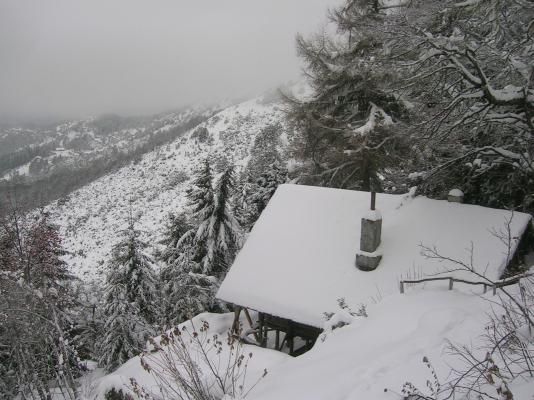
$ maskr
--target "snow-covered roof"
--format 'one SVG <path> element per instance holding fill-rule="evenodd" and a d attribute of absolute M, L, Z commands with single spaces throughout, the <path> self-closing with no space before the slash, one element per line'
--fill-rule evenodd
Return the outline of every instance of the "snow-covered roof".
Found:
<path fill-rule="evenodd" d="M 369 212 L 370 193 L 363 192 L 296 185 L 281 185 L 258 220 L 217 293 L 217 297 L 224 301 L 317 327 L 322 327 L 324 320 L 323 312 L 334 312 L 339 309 L 337 299 L 342 298 L 355 310 L 359 305 L 398 291 L 399 280 L 434 274 L 455 266 L 450 262 L 428 259 L 421 254 L 421 246 L 434 247 L 443 255 L 470 263 L 470 249 L 473 249 L 473 264 L 477 270 L 496 280 L 501 275 L 516 247 L 531 218 L 528 214 L 429 199 L 421 196 L 377 194 L 377 208 L 383 217 L 382 240 L 378 250 L 383 256 L 378 268 L 371 272 L 360 271 L 355 265 L 355 256 L 360 244 L 361 218 Z M 498 235 L 507 231 L 506 225 L 510 218 L 511 253 Z M 475 280 L 460 270 L 445 275 Z"/>

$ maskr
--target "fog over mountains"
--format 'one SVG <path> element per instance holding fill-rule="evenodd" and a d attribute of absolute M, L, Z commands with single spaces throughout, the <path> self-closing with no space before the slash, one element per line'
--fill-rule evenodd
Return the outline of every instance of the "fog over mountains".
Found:
<path fill-rule="evenodd" d="M 295 36 L 297 32 L 311 32 L 321 27 L 326 8 L 338 2 L 329 0 L 251 2 L 246 0 L 214 1 L 161 0 L 153 2 L 130 0 L 72 2 L 67 0 L 40 2 L 25 0 L 1 0 L 0 5 L 0 120 L 41 119 L 51 116 L 58 118 L 83 118 L 104 113 L 117 113 L 123 115 L 148 115 L 198 102 L 213 102 L 228 98 L 251 97 L 300 75 L 300 66 L 295 53 Z"/>

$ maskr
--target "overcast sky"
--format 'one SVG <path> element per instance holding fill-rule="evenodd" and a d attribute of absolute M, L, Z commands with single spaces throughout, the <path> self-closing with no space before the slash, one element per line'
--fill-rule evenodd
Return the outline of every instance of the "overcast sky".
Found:
<path fill-rule="evenodd" d="M 0 117 L 78 117 L 110 112 L 126 115 L 158 112 L 190 103 L 253 95 L 300 76 L 300 63 L 295 53 L 295 34 L 315 32 L 324 26 L 326 9 L 340 2 L 334 0 L 0 0 Z"/>

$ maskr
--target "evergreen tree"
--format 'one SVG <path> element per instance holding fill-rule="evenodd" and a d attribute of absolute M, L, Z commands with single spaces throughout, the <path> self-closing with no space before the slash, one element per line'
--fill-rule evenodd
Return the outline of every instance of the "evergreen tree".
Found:
<path fill-rule="evenodd" d="M 110 371 L 142 350 L 145 341 L 152 332 L 151 324 L 155 321 L 157 315 L 156 300 L 156 278 L 149 259 L 143 252 L 144 245 L 139 238 L 139 233 L 135 228 L 133 218 L 130 212 L 128 228 L 124 233 L 124 238 L 113 249 L 113 257 L 109 266 L 109 271 L 106 283 L 104 304 L 104 336 L 100 349 L 100 363 Z"/>
<path fill-rule="evenodd" d="M 266 126 L 259 132 L 254 141 L 254 143 L 250 152 L 251 158 L 247 165 L 247 174 L 254 182 L 269 166 L 275 162 L 281 162 L 282 158 L 278 149 L 280 145 L 280 137 L 282 130 L 281 124 L 272 124 Z"/>
<path fill-rule="evenodd" d="M 214 193 L 212 183 L 213 179 L 211 167 L 207 158 L 201 164 L 199 169 L 196 172 L 187 193 L 188 204 L 191 210 L 192 219 L 198 221 L 204 221 L 213 213 L 214 205 Z"/>
<path fill-rule="evenodd" d="M 233 213 L 232 202 L 232 198 L 235 187 L 235 180 L 233 167 L 229 167 L 223 172 L 216 185 L 212 213 L 207 218 L 200 222 L 196 237 L 200 243 L 205 243 L 205 255 L 202 260 L 202 273 L 214 276 L 219 279 L 223 278 L 230 264 L 233 260 L 237 251 L 239 236 L 239 225 Z"/>
<path fill-rule="evenodd" d="M 169 214 L 168 220 L 164 237 L 161 243 L 166 246 L 160 257 L 166 264 L 172 264 L 179 254 L 180 250 L 179 243 L 184 234 L 193 228 L 187 219 L 186 215 L 183 213 L 178 214 Z"/>
<path fill-rule="evenodd" d="M 127 229 L 124 233 L 124 238 L 112 250 L 112 259 L 110 263 L 110 269 L 120 271 L 124 275 L 122 283 L 125 287 L 127 299 L 130 303 L 135 303 L 140 314 L 147 322 L 152 322 L 156 306 L 154 297 L 156 281 L 155 273 L 150 260 L 144 252 L 146 245 L 139 238 L 140 232 L 135 229 L 133 217 L 130 215 Z"/>
<path fill-rule="evenodd" d="M 241 220 L 245 221 L 244 225 L 250 230 L 264 209 L 279 185 L 287 182 L 288 178 L 287 169 L 280 163 L 275 161 L 266 168 L 255 181 L 247 189 L 245 196 L 246 207 L 240 208 L 241 216 Z"/>
<path fill-rule="evenodd" d="M 103 329 L 104 333 L 99 349 L 99 364 L 111 372 L 129 359 L 137 355 L 143 350 L 145 342 L 149 335 L 153 333 L 146 321 L 141 315 L 138 304 L 129 300 L 130 297 L 127 288 L 128 284 L 127 275 L 123 269 L 111 269 L 107 279 L 105 293 L 104 317 L 105 321 Z"/>
<path fill-rule="evenodd" d="M 65 282 L 75 278 L 68 269 L 66 264 L 61 258 L 64 253 L 58 228 L 49 222 L 48 215 L 42 214 L 40 217 L 30 228 L 28 240 L 28 260 L 30 267 L 31 275 L 29 279 L 34 287 L 48 290 L 53 289 L 58 295 L 65 290 Z"/>
<path fill-rule="evenodd" d="M 297 49 L 306 64 L 306 72 L 314 93 L 311 99 L 301 100 L 290 98 L 290 117 L 299 134 L 294 143 L 294 155 L 307 162 L 301 181 L 348 188 L 397 190 L 407 183 L 406 174 L 411 170 L 419 172 L 419 190 L 434 197 L 443 198 L 453 186 L 460 188 L 466 193 L 466 202 L 533 211 L 534 153 L 534 94 L 532 62 L 534 55 L 531 37 L 534 4 L 530 1 L 475 0 L 471 1 L 441 0 L 420 0 L 392 2 L 381 0 L 348 0 L 330 13 L 330 20 L 336 24 L 337 33 L 306 39 L 298 36 Z"/>
<path fill-rule="evenodd" d="M 332 12 L 331 17 L 338 27 L 338 33 L 334 38 L 324 35 L 306 40 L 300 35 L 297 39 L 297 51 L 306 64 L 306 74 L 313 91 L 312 99 L 304 100 L 289 97 L 290 112 L 289 116 L 298 133 L 293 149 L 294 156 L 307 162 L 302 181 L 329 186 L 365 190 L 380 190 L 388 181 L 389 176 L 397 175 L 407 164 L 409 149 L 405 124 L 408 120 L 407 110 L 398 96 L 387 88 L 396 78 L 396 74 L 386 66 L 383 55 L 388 51 L 380 28 L 386 23 L 384 16 L 377 7 L 382 2 L 352 0 Z"/>
<path fill-rule="evenodd" d="M 201 265 L 195 261 L 196 256 L 198 252 L 195 237 L 196 232 L 192 229 L 184 234 L 177 245 L 177 249 L 179 249 L 178 256 L 173 262 L 164 269 L 163 280 L 164 289 L 163 292 L 165 300 L 165 322 L 168 327 L 174 326 L 202 312 L 213 309 L 215 284 L 217 283 L 215 277 L 203 274 Z"/>
<path fill-rule="evenodd" d="M 191 226 L 177 241 L 169 240 L 170 247 L 163 254 L 172 254 L 162 272 L 162 296 L 165 300 L 166 324 L 172 326 L 202 311 L 213 310 L 217 308 L 214 295 L 220 281 L 224 276 L 236 253 L 240 234 L 239 224 L 234 215 L 232 200 L 235 186 L 233 168 L 227 168 L 221 175 L 213 190 L 211 168 L 207 160 L 202 163 L 193 180 L 193 185 L 188 191 L 188 200 L 192 213 L 191 221 L 185 224 Z"/>

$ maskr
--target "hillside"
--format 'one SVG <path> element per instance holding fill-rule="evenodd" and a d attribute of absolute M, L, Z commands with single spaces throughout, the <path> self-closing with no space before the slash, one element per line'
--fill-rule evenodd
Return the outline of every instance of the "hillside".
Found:
<path fill-rule="evenodd" d="M 96 118 L 64 122 L 57 124 L 22 127 L 0 127 L 0 194 L 2 200 L 16 192 L 19 205 L 25 208 L 41 206 L 59 198 L 103 175 L 120 167 L 161 145 L 171 142 L 221 109 L 222 106 L 198 106 L 183 108 L 179 110 L 146 117 L 122 117 L 115 115 L 106 115 Z"/>
<path fill-rule="evenodd" d="M 279 102 L 258 98 L 225 109 L 172 142 L 144 155 L 134 162 L 87 185 L 45 208 L 60 227 L 67 253 L 66 260 L 75 274 L 85 280 L 100 279 L 105 271 L 105 264 L 120 231 L 126 227 L 127 216 L 131 206 L 138 223 L 138 227 L 142 232 L 142 239 L 153 246 L 148 252 L 153 252 L 162 236 L 168 213 L 180 211 L 184 205 L 184 195 L 193 169 L 198 161 L 208 157 L 213 164 L 216 171 L 229 162 L 239 167 L 247 164 L 256 136 L 267 126 L 280 124 L 283 120 Z M 281 142 L 288 136 L 286 131 L 281 124 L 282 132 Z"/>

